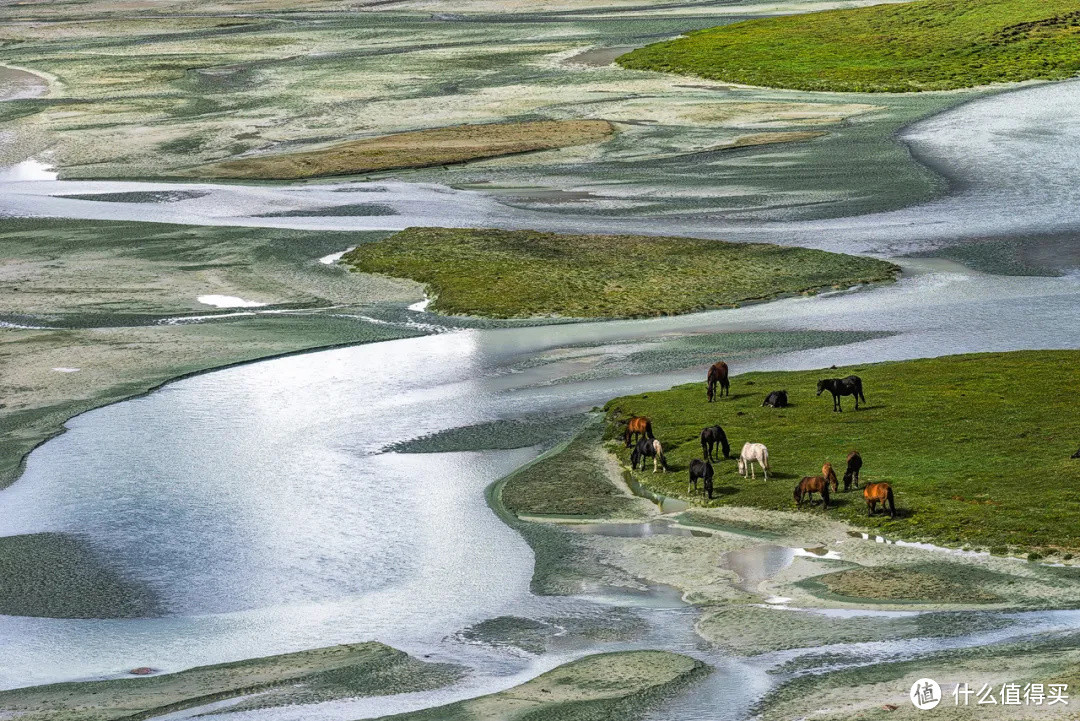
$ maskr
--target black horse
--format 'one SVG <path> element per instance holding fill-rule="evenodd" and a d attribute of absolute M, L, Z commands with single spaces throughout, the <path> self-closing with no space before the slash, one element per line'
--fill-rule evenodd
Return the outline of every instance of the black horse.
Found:
<path fill-rule="evenodd" d="M 867 402 L 863 393 L 861 380 L 858 376 L 852 375 L 842 379 L 835 378 L 819 380 L 817 384 L 817 396 L 821 395 L 823 391 L 827 390 L 832 394 L 835 412 L 842 412 L 840 397 L 850 395 L 855 397 L 855 409 L 859 410 L 859 401 Z"/>
<path fill-rule="evenodd" d="M 863 462 L 860 454 L 856 451 L 852 451 L 848 456 L 846 469 L 843 478 L 844 488 L 845 492 L 849 490 L 853 483 L 855 488 L 859 488 L 859 475 Z"/>
<path fill-rule="evenodd" d="M 710 462 L 699 459 L 693 459 L 689 466 L 689 474 L 688 495 L 692 490 L 696 492 L 698 479 L 703 480 L 703 494 L 712 500 L 714 470 Z"/>
<path fill-rule="evenodd" d="M 1078 450 L 1070 457 L 1073 459 L 1080 459 L 1080 450 Z"/>
<path fill-rule="evenodd" d="M 724 431 L 718 424 L 704 429 L 700 435 L 702 450 L 706 460 L 712 460 L 714 457 L 714 451 L 718 443 L 721 448 L 725 459 L 730 458 L 730 448 L 728 440 Z M 715 458 L 719 461 L 719 455 Z"/>
<path fill-rule="evenodd" d="M 653 458 L 654 462 L 654 473 L 656 472 L 657 460 L 664 470 L 667 471 L 668 467 L 662 447 L 658 440 L 649 438 L 640 438 L 631 456 L 632 469 L 637 471 L 637 466 L 640 461 L 643 470 L 644 470 L 646 458 Z"/>
<path fill-rule="evenodd" d="M 762 404 L 762 407 L 785 408 L 788 406 L 788 399 L 786 390 L 777 390 L 770 392 Z"/>

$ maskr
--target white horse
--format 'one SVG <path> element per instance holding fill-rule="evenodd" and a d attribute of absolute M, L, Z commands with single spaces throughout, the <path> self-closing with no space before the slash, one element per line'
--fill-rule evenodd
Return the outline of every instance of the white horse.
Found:
<path fill-rule="evenodd" d="M 755 478 L 753 465 L 755 461 L 761 466 L 765 475 L 765 480 L 768 481 L 769 457 L 768 450 L 764 444 L 746 442 L 743 447 L 738 462 L 738 471 L 742 477 L 746 477 L 749 470 L 751 478 Z"/>

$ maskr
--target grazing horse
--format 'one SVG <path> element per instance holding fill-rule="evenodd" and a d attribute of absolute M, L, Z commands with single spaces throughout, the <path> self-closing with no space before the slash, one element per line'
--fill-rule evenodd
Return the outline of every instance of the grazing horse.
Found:
<path fill-rule="evenodd" d="M 1078 450 L 1070 457 L 1073 459 L 1080 459 L 1080 450 Z"/>
<path fill-rule="evenodd" d="M 728 365 L 724 361 L 720 361 L 710 366 L 707 376 L 707 396 L 709 403 L 715 399 L 717 383 L 720 385 L 721 395 L 725 394 L 730 395 L 730 385 L 728 377 L 729 373 Z"/>
<path fill-rule="evenodd" d="M 829 499 L 829 485 L 826 478 L 818 476 L 803 477 L 794 490 L 793 496 L 797 506 L 802 504 L 804 494 L 808 501 L 812 503 L 812 494 L 816 493 L 820 494 L 823 501 L 822 510 L 828 509 Z"/>
<path fill-rule="evenodd" d="M 631 447 L 633 443 L 643 437 L 651 439 L 654 438 L 650 419 L 646 417 L 631 417 L 627 423 L 627 427 L 624 433 L 624 440 L 627 448 Z"/>
<path fill-rule="evenodd" d="M 876 483 L 869 483 L 864 489 L 864 498 L 867 504 L 869 513 L 867 514 L 872 516 L 876 511 L 876 506 L 880 502 L 884 511 L 887 505 L 891 518 L 895 518 L 896 513 L 893 492 L 889 483 L 885 482 L 878 482 Z"/>
<path fill-rule="evenodd" d="M 858 452 L 854 450 L 847 455 L 847 465 L 843 479 L 845 492 L 849 490 L 853 483 L 856 489 L 859 487 L 859 475 L 863 462 L 861 456 Z"/>
<path fill-rule="evenodd" d="M 833 467 L 830 462 L 825 462 L 822 468 L 822 475 L 831 487 L 833 492 L 838 491 L 839 483 Z"/>
<path fill-rule="evenodd" d="M 762 404 L 762 407 L 785 408 L 788 406 L 788 399 L 786 390 L 777 390 L 770 392 Z"/>
<path fill-rule="evenodd" d="M 724 459 L 730 458 L 730 448 L 728 440 L 724 431 L 718 424 L 704 429 L 703 429 L 700 435 L 700 440 L 702 448 L 703 454 L 707 460 L 712 460 L 716 446 L 719 445 L 722 450 Z M 719 455 L 715 458 L 719 461 Z"/>
<path fill-rule="evenodd" d="M 687 493 L 696 492 L 698 479 L 703 479 L 703 494 L 712 500 L 714 470 L 710 462 L 699 459 L 695 459 L 691 461 L 689 468 L 689 480 Z"/>
<path fill-rule="evenodd" d="M 766 481 L 768 480 L 769 460 L 768 450 L 765 445 L 758 443 L 751 443 L 749 442 L 744 444 L 738 462 L 738 472 L 745 478 L 749 472 L 751 477 L 756 479 L 753 466 L 755 461 L 762 467 Z"/>
<path fill-rule="evenodd" d="M 863 393 L 861 380 L 858 376 L 852 375 L 842 379 L 833 378 L 819 380 L 817 384 L 817 396 L 821 395 L 823 391 L 828 390 L 832 394 L 835 412 L 842 412 L 840 397 L 850 395 L 855 397 L 855 409 L 859 410 L 859 401 L 867 402 Z"/>
<path fill-rule="evenodd" d="M 657 473 L 657 466 L 658 462 L 665 472 L 668 470 L 666 459 L 662 446 L 658 440 L 650 438 L 642 438 L 638 441 L 634 451 L 631 453 L 632 470 L 637 470 L 637 465 L 640 460 L 643 471 L 646 458 L 653 458 L 654 468 L 653 472 Z"/>

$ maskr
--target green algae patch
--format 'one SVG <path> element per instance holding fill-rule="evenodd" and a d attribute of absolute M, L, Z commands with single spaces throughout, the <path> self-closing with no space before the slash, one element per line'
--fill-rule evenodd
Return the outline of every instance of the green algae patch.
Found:
<path fill-rule="evenodd" d="M 613 125 L 603 120 L 549 120 L 541 121 L 462 125 L 406 132 L 346 142 L 302 152 L 270 154 L 225 161 L 184 173 L 198 177 L 236 179 L 286 180 L 360 174 L 397 169 L 430 167 L 599 142 L 614 133 Z"/>
<path fill-rule="evenodd" d="M 890 481 L 899 511 L 896 520 L 884 515 L 869 516 L 860 491 L 834 493 L 826 516 L 859 526 L 875 528 L 888 538 L 926 540 L 950 546 L 1007 547 L 1015 553 L 1028 549 L 1072 551 L 1080 547 L 1080 463 L 1070 458 L 1080 437 L 1080 420 L 1072 408 L 1080 351 L 1027 351 L 964 355 L 808 371 L 751 373 L 733 376 L 730 396 L 708 404 L 703 381 L 607 402 L 609 449 L 628 467 L 630 458 L 620 442 L 625 419 L 639 414 L 650 417 L 673 473 L 635 472 L 637 481 L 652 491 L 699 505 L 753 507 L 771 510 L 797 510 L 791 492 L 801 476 L 816 475 L 827 460 L 842 474 L 847 453 L 856 448 L 863 456 L 862 482 Z M 746 441 L 763 443 L 770 449 L 770 481 L 743 479 L 731 461 L 715 462 L 715 497 L 711 502 L 686 494 L 686 469 L 691 459 L 701 457 L 700 430 L 719 422 L 725 429 L 735 456 Z M 817 379 L 859 374 L 868 403 L 856 412 L 850 397 L 842 398 L 844 413 L 833 413 L 830 395 L 815 396 Z M 761 407 L 762 399 L 773 389 L 786 389 L 792 406 L 782 409 Z M 803 506 L 802 513 L 823 514 L 820 505 Z"/>
<path fill-rule="evenodd" d="M 636 719 L 686 684 L 705 675 L 710 668 L 700 661 L 680 654 L 648 650 L 591 655 L 556 668 L 510 690 L 426 710 L 383 717 L 383 721 L 498 721 L 543 719 L 547 721 L 598 721 L 602 719 Z"/>
<path fill-rule="evenodd" d="M 963 567 L 956 564 L 925 564 L 920 567 L 880 567 L 851 569 L 818 576 L 800 582 L 799 586 L 826 597 L 847 600 L 947 604 L 987 604 L 1001 602 L 1002 598 L 985 587 L 990 583 L 1008 583 L 1007 577 L 975 567 Z"/>
<path fill-rule="evenodd" d="M 574 433 L 582 427 L 584 420 L 580 415 L 571 417 L 510 419 L 482 423 L 448 429 L 393 444 L 387 449 L 401 453 L 435 453 L 490 450 L 509 450 L 547 444 Z"/>
<path fill-rule="evenodd" d="M 344 645 L 202 667 L 164 675 L 97 681 L 53 684 L 0 692 L 0 711 L 26 721 L 61 721 L 77 718 L 83 721 L 109 721 L 113 719 L 144 719 L 227 699 L 259 694 L 227 708 L 231 711 L 297 704 L 308 704 L 342 698 L 420 691 L 439 687 L 460 679 L 462 670 L 452 665 L 421 662 L 383 644 L 376 642 Z"/>
<path fill-rule="evenodd" d="M 1071 77 L 1080 71 L 1080 46 L 1077 42 L 1080 12 L 1071 0 L 918 0 L 909 2 L 754 20 L 693 32 L 684 37 L 650 45 L 622 56 L 616 61 L 625 68 L 669 72 L 751 85 L 823 91 L 888 92 L 945 90 L 1035 79 L 1054 80 Z"/>
<path fill-rule="evenodd" d="M 846 288 L 857 284 L 894 281 L 900 268 L 882 260 L 801 248 L 686 238 L 625 235 L 570 235 L 540 232 L 477 229 L 410 228 L 377 242 L 359 246 L 341 259 L 356 271 L 411 279 L 425 284 L 434 300 L 430 308 L 446 314 L 462 314 L 501 318 L 551 316 L 586 318 L 659 316 L 691 312 L 829 288 Z"/>
<path fill-rule="evenodd" d="M 58 618 L 134 618 L 160 615 L 162 610 L 155 594 L 146 587 L 124 578 L 104 563 L 80 537 L 58 533 L 38 533 L 0 538 L 0 615 Z"/>

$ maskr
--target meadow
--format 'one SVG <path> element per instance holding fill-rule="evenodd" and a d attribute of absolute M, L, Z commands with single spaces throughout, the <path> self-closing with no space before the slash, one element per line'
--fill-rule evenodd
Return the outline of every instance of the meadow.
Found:
<path fill-rule="evenodd" d="M 910 2 L 753 20 L 694 32 L 682 38 L 650 45 L 617 58 L 624 68 L 670 72 L 751 85 L 819 91 L 902 92 L 955 89 L 1036 79 L 1060 80 L 1080 72 L 1080 46 L 1077 42 L 1080 14 L 1076 3 L 1065 0 L 917 0 Z"/>
<path fill-rule="evenodd" d="M 898 514 L 894 521 L 886 515 L 869 516 L 860 491 L 835 493 L 827 512 L 818 505 L 802 505 L 806 513 L 822 513 L 878 531 L 886 536 L 1008 553 L 1072 556 L 1080 546 L 1080 462 L 1070 457 L 1080 443 L 1080 421 L 1073 408 L 1080 351 L 1027 351 L 1010 353 L 965 355 L 813 371 L 750 373 L 732 378 L 731 396 L 708 404 L 703 381 L 663 391 L 619 398 L 607 403 L 609 448 L 628 466 L 629 453 L 621 444 L 622 420 L 632 415 L 650 416 L 657 438 L 663 443 L 672 473 L 637 472 L 636 480 L 655 492 L 712 506 L 731 505 L 781 510 L 795 510 L 792 492 L 800 477 L 819 474 L 823 463 L 829 460 L 842 476 L 847 452 L 856 448 L 864 458 L 862 482 L 889 481 L 895 492 Z M 767 483 L 758 469 L 756 481 L 739 477 L 734 460 L 714 463 L 716 494 L 711 502 L 686 494 L 688 461 L 702 456 L 699 440 L 701 428 L 719 423 L 727 432 L 735 457 L 745 441 L 766 443 L 772 467 Z M 829 393 L 814 397 L 817 378 L 860 375 L 868 403 L 856 412 L 851 397 L 843 398 L 844 413 L 834 413 Z M 784 410 L 760 406 L 764 396 L 773 389 L 787 389 L 792 405 Z"/>
<path fill-rule="evenodd" d="M 586 317 L 636 317 L 678 314 L 829 288 L 895 280 L 900 269 L 882 260 L 800 248 L 671 237 L 596 235 L 566 235 L 540 232 L 479 229 L 411 228 L 378 242 L 361 245 L 342 259 L 355 270 L 424 282 L 434 300 L 429 309 L 448 314 L 464 314 L 500 318 L 523 318 L 539 316 Z"/>

